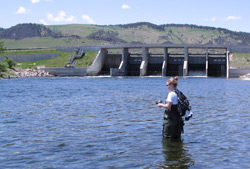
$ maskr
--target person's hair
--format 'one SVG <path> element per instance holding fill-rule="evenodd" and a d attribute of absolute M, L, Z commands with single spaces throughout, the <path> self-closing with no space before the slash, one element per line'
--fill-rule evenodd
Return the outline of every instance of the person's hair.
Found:
<path fill-rule="evenodd" d="M 174 84 L 173 85 L 176 89 L 178 81 L 178 76 L 174 77 L 176 78 L 171 77 L 167 82 L 170 84 Z"/>

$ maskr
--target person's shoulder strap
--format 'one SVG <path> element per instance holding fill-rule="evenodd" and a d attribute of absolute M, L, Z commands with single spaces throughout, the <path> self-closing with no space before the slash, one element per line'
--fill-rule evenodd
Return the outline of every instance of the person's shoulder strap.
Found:
<path fill-rule="evenodd" d="M 182 92 L 177 89 L 176 89 L 173 91 L 177 94 L 178 98 L 179 96 L 181 93 Z"/>

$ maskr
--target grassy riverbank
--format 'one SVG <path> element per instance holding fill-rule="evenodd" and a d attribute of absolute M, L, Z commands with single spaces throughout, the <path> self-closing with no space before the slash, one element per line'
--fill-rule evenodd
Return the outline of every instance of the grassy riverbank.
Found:
<path fill-rule="evenodd" d="M 27 62 L 17 62 L 16 68 L 26 69 L 28 68 L 32 68 L 32 69 L 36 68 L 40 66 L 48 68 L 57 68 L 64 67 L 67 63 L 70 56 L 75 55 L 75 52 L 63 52 L 58 50 L 52 49 L 48 50 L 37 50 L 19 51 L 11 51 L 5 52 L 2 54 L 0 55 L 6 55 L 6 56 L 10 55 L 29 54 L 40 54 L 55 53 L 59 53 L 60 55 L 61 56 L 50 59 L 37 61 Z M 91 65 L 97 54 L 97 52 L 85 52 L 85 56 L 82 58 L 77 60 L 78 63 L 76 67 L 79 68 L 83 68 Z"/>
<path fill-rule="evenodd" d="M 22 71 L 26 71 L 23 69 L 37 69 L 38 67 L 55 68 L 64 68 L 67 63 L 70 56 L 75 55 L 75 52 L 64 52 L 54 49 L 47 49 L 45 50 L 34 50 L 18 51 L 20 50 L 12 51 L 7 51 L 3 53 L 0 54 L 6 56 L 14 55 L 33 54 L 43 54 L 54 53 L 58 53 L 61 55 L 60 56 L 53 58 L 45 60 L 36 61 L 28 62 L 16 62 L 16 66 L 12 69 L 8 69 L 4 72 L 0 72 L 0 78 L 18 77 L 17 73 L 19 75 Z M 97 52 L 85 52 L 85 53 L 84 57 L 80 59 L 76 59 L 77 63 L 77 64 L 76 68 L 84 68 L 90 66 L 95 58 L 97 54 Z M 28 72 L 31 70 L 27 70 Z M 33 71 L 37 72 L 34 70 L 33 70 Z"/>

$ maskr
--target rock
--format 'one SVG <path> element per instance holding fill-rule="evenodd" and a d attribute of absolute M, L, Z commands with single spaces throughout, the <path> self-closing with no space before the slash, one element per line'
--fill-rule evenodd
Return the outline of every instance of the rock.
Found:
<path fill-rule="evenodd" d="M 51 77 L 54 75 L 51 75 L 47 72 L 43 71 L 45 70 L 31 69 L 17 69 L 14 71 L 12 72 L 14 73 L 19 77 Z"/>
<path fill-rule="evenodd" d="M 250 80 L 250 73 L 248 73 L 240 77 L 241 78 L 245 80 Z"/>

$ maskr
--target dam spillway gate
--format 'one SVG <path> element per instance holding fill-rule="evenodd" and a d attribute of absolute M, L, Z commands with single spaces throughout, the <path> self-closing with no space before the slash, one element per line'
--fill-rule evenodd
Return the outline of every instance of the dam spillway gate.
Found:
<path fill-rule="evenodd" d="M 109 45 L 111 46 L 101 47 L 99 52 L 96 58 L 88 72 L 89 75 L 100 75 L 123 76 L 207 76 L 226 77 L 227 75 L 228 51 L 227 47 L 201 46 L 157 46 L 153 45 L 135 46 L 115 46 Z"/>

